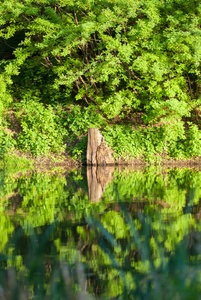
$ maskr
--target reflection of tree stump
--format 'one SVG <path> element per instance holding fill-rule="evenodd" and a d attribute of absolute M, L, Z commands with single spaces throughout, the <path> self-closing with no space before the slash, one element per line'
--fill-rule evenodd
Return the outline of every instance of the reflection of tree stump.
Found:
<path fill-rule="evenodd" d="M 88 192 L 88 197 L 90 201 L 94 202 L 98 202 L 99 200 L 102 196 L 105 190 L 108 183 L 113 179 L 112 174 L 113 176 L 114 166 L 106 167 L 88 166 L 87 168 L 87 172 Z"/>
<path fill-rule="evenodd" d="M 115 162 L 113 156 L 113 152 L 110 148 L 106 146 L 104 138 L 98 129 L 94 128 L 89 128 L 88 131 L 88 136 L 87 155 L 87 164 L 90 165 L 105 165 L 114 164 Z"/>

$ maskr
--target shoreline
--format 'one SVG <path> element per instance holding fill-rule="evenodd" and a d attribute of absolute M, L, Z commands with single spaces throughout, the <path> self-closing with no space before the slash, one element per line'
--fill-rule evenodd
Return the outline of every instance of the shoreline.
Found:
<path fill-rule="evenodd" d="M 43 171 L 52 169 L 56 168 L 60 168 L 66 170 L 66 171 L 75 169 L 79 169 L 83 167 L 97 166 L 84 163 L 79 160 L 75 160 L 69 157 L 67 153 L 64 153 L 61 155 L 50 154 L 46 156 L 42 157 L 34 157 L 23 152 L 17 151 L 13 151 L 13 152 L 5 154 L 4 160 L 0 159 L 0 166 L 2 167 L 8 164 L 10 165 L 13 164 L 21 166 L 24 165 L 31 169 L 39 170 Z M 157 156 L 158 160 L 154 162 L 148 162 L 143 160 L 143 158 L 137 159 L 137 158 L 126 160 L 121 158 L 113 164 L 102 165 L 98 165 L 100 167 L 112 167 L 110 166 L 124 168 L 126 167 L 130 169 L 131 168 L 142 168 L 150 166 L 160 167 L 165 168 L 163 167 L 172 168 L 184 167 L 191 168 L 197 168 L 201 170 L 201 157 L 196 157 L 184 160 L 185 159 L 180 159 L 166 158 L 161 156 Z"/>

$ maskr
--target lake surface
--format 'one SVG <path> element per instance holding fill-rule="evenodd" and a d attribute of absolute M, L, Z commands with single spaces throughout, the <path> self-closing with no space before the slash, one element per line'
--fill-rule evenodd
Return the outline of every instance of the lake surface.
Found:
<path fill-rule="evenodd" d="M 0 299 L 158 299 L 200 299 L 201 285 L 201 176 L 199 169 L 182 168 L 178 169 L 149 167 L 144 169 L 100 168 L 91 167 L 66 173 L 53 171 L 44 172 L 24 171 L 18 172 L 14 169 L 5 167 L 0 174 Z"/>

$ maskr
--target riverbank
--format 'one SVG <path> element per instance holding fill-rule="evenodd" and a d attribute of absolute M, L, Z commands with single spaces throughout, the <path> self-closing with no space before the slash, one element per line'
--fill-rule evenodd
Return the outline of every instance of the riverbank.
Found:
<path fill-rule="evenodd" d="M 66 153 L 60 154 L 61 155 L 49 154 L 48 156 L 34 157 L 26 153 L 16 150 L 6 154 L 3 159 L 0 160 L 0 167 L 1 169 L 5 166 L 15 167 L 17 169 L 29 169 L 41 171 L 46 171 L 54 169 L 69 171 L 75 169 L 79 169 L 83 166 L 86 166 L 86 163 L 82 163 L 82 161 L 73 159 Z M 150 166 L 156 166 L 164 168 L 195 168 L 201 171 L 201 157 L 195 157 L 187 160 L 175 159 L 168 158 L 161 156 L 157 156 L 157 159 L 156 159 L 150 163 L 146 162 L 143 157 L 139 159 L 134 158 L 128 160 L 120 159 L 115 162 L 114 167 L 125 168 L 131 169 L 135 168 L 139 169 Z"/>
<path fill-rule="evenodd" d="M 61 154 L 50 154 L 46 156 L 35 157 L 25 152 L 25 153 L 22 152 L 18 150 L 14 150 L 14 151 L 7 153 L 1 158 L 0 162 L 0 166 L 1 170 L 4 166 L 11 166 L 21 170 L 22 169 L 28 169 L 26 170 L 32 169 L 41 171 L 45 171 L 50 170 L 56 168 L 61 168 L 66 170 L 66 171 L 79 168 L 81 164 L 77 159 L 77 161 L 71 158 L 66 154 L 65 153 Z"/>

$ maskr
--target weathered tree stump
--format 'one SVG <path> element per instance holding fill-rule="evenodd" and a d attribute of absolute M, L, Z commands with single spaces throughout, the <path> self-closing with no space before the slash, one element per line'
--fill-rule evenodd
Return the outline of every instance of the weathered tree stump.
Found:
<path fill-rule="evenodd" d="M 87 165 L 108 165 L 115 164 L 115 161 L 113 157 L 113 151 L 106 145 L 104 137 L 102 135 L 98 129 L 94 128 L 89 128 L 88 131 L 88 136 L 87 155 Z"/>
<path fill-rule="evenodd" d="M 103 165 L 101 166 L 110 165 L 114 165 L 115 163 L 115 161 L 113 157 L 113 150 L 108 147 L 105 142 L 103 142 L 98 146 L 97 151 L 97 155 L 96 157 L 97 161 L 97 165 Z"/>

